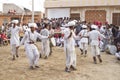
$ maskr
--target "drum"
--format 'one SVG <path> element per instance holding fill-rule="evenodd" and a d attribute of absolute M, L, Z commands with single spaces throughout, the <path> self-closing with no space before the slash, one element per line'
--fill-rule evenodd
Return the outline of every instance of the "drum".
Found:
<path fill-rule="evenodd" d="M 56 46 L 56 43 L 55 38 L 51 38 L 50 40 L 53 46 Z"/>
<path fill-rule="evenodd" d="M 106 53 L 108 53 L 114 55 L 115 54 L 117 50 L 116 46 L 112 45 L 107 45 L 106 50 L 105 49 Z"/>

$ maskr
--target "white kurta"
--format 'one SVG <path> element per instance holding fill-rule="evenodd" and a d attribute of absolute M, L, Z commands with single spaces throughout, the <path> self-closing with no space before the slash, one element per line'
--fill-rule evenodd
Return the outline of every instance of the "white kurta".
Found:
<path fill-rule="evenodd" d="M 91 30 L 93 31 L 90 31 L 88 35 L 90 40 L 91 40 L 91 44 L 90 42 L 91 46 L 91 48 L 93 56 L 100 55 L 99 44 L 99 38 L 101 37 L 105 38 L 104 35 L 102 35 L 99 31 L 95 30 Z"/>
<path fill-rule="evenodd" d="M 20 41 L 19 33 L 22 29 L 22 27 L 20 27 L 16 26 L 15 28 L 11 27 L 9 28 L 8 32 L 10 32 L 11 36 L 10 40 L 11 50 L 12 55 L 15 55 L 17 53 L 16 48 L 18 45 L 19 47 Z"/>
<path fill-rule="evenodd" d="M 17 48 L 18 45 L 19 47 L 20 39 L 19 33 L 21 29 L 22 31 L 22 27 L 15 26 L 17 27 L 14 27 L 16 28 L 10 27 L 9 31 L 11 32 L 10 44 L 12 45 L 15 44 Z"/>
<path fill-rule="evenodd" d="M 50 44 L 49 39 L 42 39 L 42 44 L 41 42 L 42 46 L 42 54 L 43 54 L 48 57 L 50 53 Z M 41 30 L 40 34 L 44 36 L 47 36 L 48 38 L 49 34 L 49 30 L 48 29 L 44 29 L 42 30 Z"/>
<path fill-rule="evenodd" d="M 66 66 L 69 70 L 71 65 L 74 67 L 76 67 L 76 59 L 75 46 L 75 39 L 74 38 L 76 37 L 74 32 L 69 29 L 66 29 L 64 32 L 64 48 L 66 55 Z M 71 32 L 72 32 L 72 36 L 69 38 L 68 38 Z"/>
<path fill-rule="evenodd" d="M 27 31 L 29 32 L 26 32 L 21 42 L 21 44 L 24 44 L 25 45 L 25 49 L 27 54 L 28 59 L 29 57 L 30 66 L 33 66 L 38 64 L 39 57 L 39 53 L 38 49 L 35 44 L 31 44 L 28 42 L 34 42 L 35 43 L 38 37 L 40 39 L 46 38 L 47 40 L 48 36 L 47 37 L 45 36 L 40 35 L 40 34 L 35 31 L 34 32 L 33 34 L 31 31 Z"/>
<path fill-rule="evenodd" d="M 79 42 L 79 48 L 83 50 L 83 51 L 87 50 L 88 44 L 88 37 L 87 39 L 88 35 L 88 30 L 86 28 L 85 30 L 81 30 L 79 34 L 78 34 L 80 37 L 81 38 Z"/>

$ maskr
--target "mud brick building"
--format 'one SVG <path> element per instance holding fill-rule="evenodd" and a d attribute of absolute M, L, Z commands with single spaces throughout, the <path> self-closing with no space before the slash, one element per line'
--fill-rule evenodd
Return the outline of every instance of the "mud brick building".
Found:
<path fill-rule="evenodd" d="M 3 4 L 3 10 L 4 11 L 0 12 L 0 27 L 4 22 L 4 24 L 9 22 L 14 19 L 22 20 L 21 19 L 23 14 L 24 14 L 23 21 L 23 23 L 27 23 L 31 21 L 32 13 L 31 11 L 23 7 L 15 5 L 15 4 L 10 3 L 7 3 Z M 35 16 L 34 14 L 35 18 L 34 17 L 35 22 L 36 22 L 41 19 L 41 17 L 42 13 L 40 12 L 35 12 Z"/>

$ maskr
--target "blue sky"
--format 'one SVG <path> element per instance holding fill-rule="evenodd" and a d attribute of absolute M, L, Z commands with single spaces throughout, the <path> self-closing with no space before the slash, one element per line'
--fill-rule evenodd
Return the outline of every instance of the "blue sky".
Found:
<path fill-rule="evenodd" d="M 31 3 L 32 5 L 32 0 L 0 0 L 0 11 L 2 11 L 3 7 L 2 9 L 2 4 L 5 3 L 13 3 L 17 5 L 25 7 L 31 10 L 32 10 L 32 6 Z M 34 10 L 36 11 L 40 11 L 44 12 L 44 1 L 46 0 L 34 0 L 34 5 L 35 3 Z"/>

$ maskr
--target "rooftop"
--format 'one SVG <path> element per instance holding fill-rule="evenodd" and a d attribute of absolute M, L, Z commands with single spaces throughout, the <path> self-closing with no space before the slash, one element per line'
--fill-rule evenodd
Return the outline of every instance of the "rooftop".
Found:
<path fill-rule="evenodd" d="M 45 3 L 45 8 L 59 7 L 77 7 L 80 6 L 78 7 L 92 6 L 120 6 L 120 0 L 46 0 Z"/>

